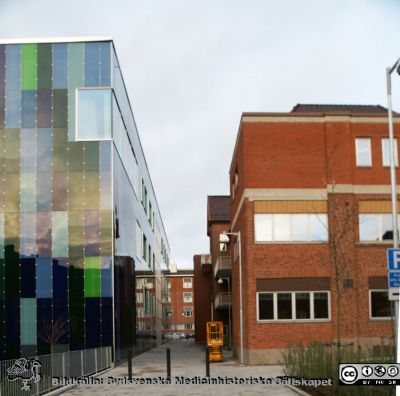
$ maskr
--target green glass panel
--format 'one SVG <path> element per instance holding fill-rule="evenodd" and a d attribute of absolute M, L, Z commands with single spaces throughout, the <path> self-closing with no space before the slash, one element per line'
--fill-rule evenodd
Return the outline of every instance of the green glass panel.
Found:
<path fill-rule="evenodd" d="M 102 256 L 112 256 L 112 210 L 104 210 L 100 212 L 101 235 L 100 244 L 100 250 Z"/>
<path fill-rule="evenodd" d="M 21 173 L 20 178 L 21 176 L 20 187 L 21 193 L 20 197 L 21 201 L 21 212 L 36 212 L 36 173 Z"/>
<path fill-rule="evenodd" d="M 69 250 L 69 258 L 82 258 L 84 254 L 84 217 L 82 211 L 74 211 L 70 210 L 68 213 L 68 228 Z M 83 261 L 80 267 L 83 268 Z"/>
<path fill-rule="evenodd" d="M 67 146 L 68 148 L 67 129 L 65 128 L 53 128 L 53 149 L 52 153 L 53 171 L 67 171 L 68 153 Z"/>
<path fill-rule="evenodd" d="M 21 53 L 22 71 L 22 90 L 37 90 L 37 44 L 23 44 L 21 47 L 22 55 Z"/>
<path fill-rule="evenodd" d="M 100 279 L 101 264 L 100 257 L 84 257 L 84 297 L 101 297 L 101 277 Z"/>
<path fill-rule="evenodd" d="M 99 169 L 99 142 L 95 141 L 91 142 L 85 142 L 85 150 L 84 154 L 85 158 L 85 170 L 90 171 L 98 171 Z"/>
<path fill-rule="evenodd" d="M 52 85 L 51 76 L 52 78 L 52 44 L 48 43 L 42 43 L 38 45 L 38 89 L 51 89 Z"/>
<path fill-rule="evenodd" d="M 14 173 L 19 172 L 20 168 L 20 156 L 19 152 L 20 148 L 20 129 L 5 129 L 5 169 L 6 173 Z"/>
<path fill-rule="evenodd" d="M 65 211 L 52 211 L 52 257 L 68 257 L 68 213 Z"/>
<path fill-rule="evenodd" d="M 20 303 L 20 308 L 21 338 L 21 345 L 36 345 L 37 341 L 37 337 L 36 314 L 36 298 L 21 298 Z"/>
<path fill-rule="evenodd" d="M 89 171 L 85 173 L 85 178 L 84 182 L 85 188 L 85 210 L 98 210 L 100 201 L 99 182 L 99 172 Z"/>
<path fill-rule="evenodd" d="M 84 204 L 84 197 L 83 172 L 69 172 L 69 181 L 68 185 L 69 193 L 68 197 L 69 199 L 69 210 L 83 210 Z"/>
<path fill-rule="evenodd" d="M 84 146 L 83 142 L 77 142 L 69 144 L 68 160 L 69 164 L 69 170 L 72 171 L 78 171 L 83 170 L 83 161 L 84 163 L 83 150 Z"/>
<path fill-rule="evenodd" d="M 20 196 L 19 191 L 20 187 L 20 183 L 19 179 L 20 175 L 19 173 L 10 173 L 6 175 L 5 186 L 5 212 L 19 212 L 20 210 L 19 203 L 20 205 Z"/>
<path fill-rule="evenodd" d="M 67 127 L 68 121 L 68 91 L 65 89 L 57 89 L 53 91 L 53 127 Z"/>
<path fill-rule="evenodd" d="M 68 134 L 68 141 L 75 141 L 75 89 L 78 87 L 84 86 L 84 43 L 69 43 L 68 46 L 68 105 L 69 111 Z"/>

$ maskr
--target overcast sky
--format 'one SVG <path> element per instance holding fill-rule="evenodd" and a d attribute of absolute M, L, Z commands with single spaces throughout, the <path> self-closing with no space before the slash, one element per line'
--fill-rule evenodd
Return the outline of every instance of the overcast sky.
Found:
<path fill-rule="evenodd" d="M 206 195 L 229 194 L 228 173 L 241 113 L 247 111 L 289 111 L 297 103 L 386 104 L 385 68 L 392 65 L 400 55 L 400 1 L 392 0 L 116 0 L 0 0 L 0 38 L 74 36 L 109 36 L 113 37 L 169 241 L 173 257 L 180 267 L 191 267 L 193 254 L 208 252 L 209 246 L 206 230 Z M 400 109 L 400 95 L 394 95 L 394 107 Z M 399 77 L 393 87 L 400 92 Z"/>

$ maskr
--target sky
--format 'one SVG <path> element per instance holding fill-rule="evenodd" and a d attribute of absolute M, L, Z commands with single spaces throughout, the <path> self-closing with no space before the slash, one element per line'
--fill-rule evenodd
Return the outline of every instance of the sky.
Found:
<path fill-rule="evenodd" d="M 241 115 L 245 112 L 288 112 L 298 103 L 377 104 L 386 105 L 385 69 L 400 57 L 400 2 L 396 0 L 203 0 L 71 0 L 65 1 L 43 0 L 0 0 L 0 38 L 22 38 L 72 36 L 109 36 L 113 37 L 171 250 L 171 256 L 181 269 L 193 266 L 193 255 L 209 252 L 206 224 L 206 209 L 207 195 L 229 195 L 229 169 Z M 400 109 L 400 76 L 393 76 L 393 103 L 396 110 Z"/>

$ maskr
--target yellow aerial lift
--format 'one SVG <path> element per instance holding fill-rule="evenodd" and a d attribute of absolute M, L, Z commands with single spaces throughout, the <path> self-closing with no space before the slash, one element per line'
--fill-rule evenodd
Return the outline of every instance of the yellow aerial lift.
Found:
<path fill-rule="evenodd" d="M 223 343 L 223 322 L 217 321 L 219 322 L 207 322 L 207 345 L 209 348 L 209 358 L 210 362 L 215 361 L 222 361 L 223 359 L 222 349 Z"/>

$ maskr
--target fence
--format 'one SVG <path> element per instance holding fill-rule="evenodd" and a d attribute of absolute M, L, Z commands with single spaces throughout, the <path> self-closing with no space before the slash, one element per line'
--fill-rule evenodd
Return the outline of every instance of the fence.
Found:
<path fill-rule="evenodd" d="M 66 352 L 27 358 L 28 362 L 25 366 L 25 370 L 21 370 L 17 373 L 18 367 L 14 366 L 17 362 L 18 366 L 24 368 L 21 364 L 18 364 L 17 359 L 0 361 L 0 396 L 23 396 L 40 395 L 61 387 L 63 385 L 53 385 L 53 378 L 58 377 L 69 378 L 73 377 L 78 378 L 83 376 L 92 375 L 111 367 L 112 363 L 111 347 L 100 347 L 91 349 Z M 37 383 L 33 379 L 29 380 L 35 371 L 35 364 L 33 359 L 40 363 L 41 367 L 37 368 L 40 375 L 40 379 Z M 12 377 L 10 380 L 8 369 L 14 367 Z M 26 389 L 22 389 L 24 385 L 23 379 L 25 379 Z"/>

